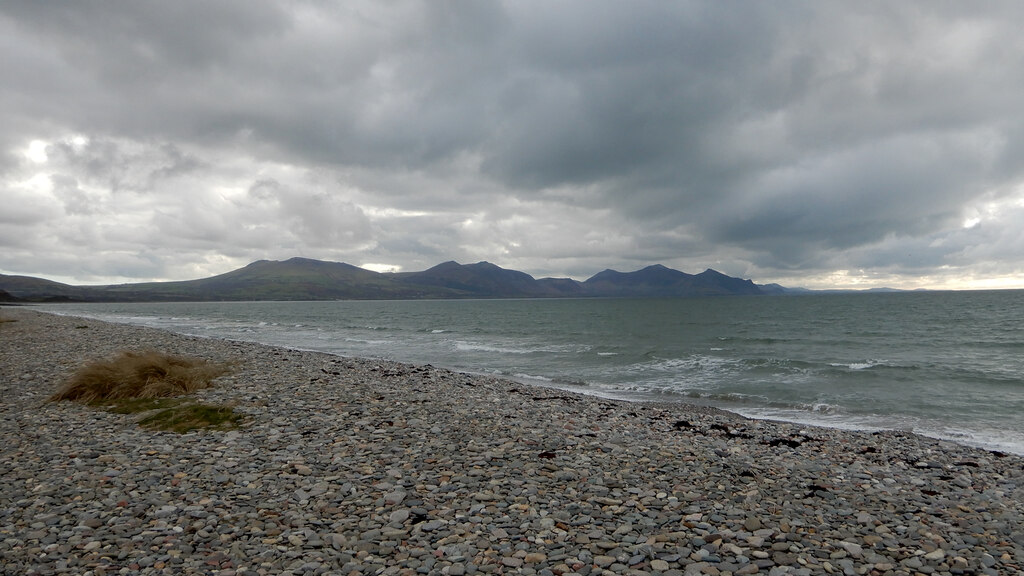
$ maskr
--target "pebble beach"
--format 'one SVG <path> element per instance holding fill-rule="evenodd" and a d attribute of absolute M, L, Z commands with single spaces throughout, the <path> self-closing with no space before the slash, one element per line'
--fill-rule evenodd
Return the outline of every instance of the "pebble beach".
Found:
<path fill-rule="evenodd" d="M 284 574 L 601 575 L 1024 574 L 1024 458 L 898 432 L 863 433 L 747 419 L 715 409 L 685 405 L 621 402 L 444 369 L 180 335 L 148 328 L 40 313 L 28 307 L 0 307 L 0 570 L 4 574 L 217 574 L 226 576 Z M 248 419 L 241 429 L 180 434 L 142 429 L 134 417 L 48 399 L 83 362 L 143 348 L 231 363 L 233 371 L 196 395 L 201 401 L 229 405 Z"/>

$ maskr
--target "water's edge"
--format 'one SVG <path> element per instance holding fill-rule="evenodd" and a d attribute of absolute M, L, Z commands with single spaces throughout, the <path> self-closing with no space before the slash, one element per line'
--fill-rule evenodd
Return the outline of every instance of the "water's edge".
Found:
<path fill-rule="evenodd" d="M 44 312 L 89 318 L 108 322 L 140 325 L 185 335 L 226 340 L 246 341 L 300 350 L 323 352 L 339 356 L 386 359 L 413 364 L 429 364 L 467 373 L 503 377 L 527 385 L 560 389 L 604 398 L 654 404 L 685 404 L 720 410 L 746 418 L 795 423 L 803 425 L 839 429 L 865 431 L 894 430 L 986 449 L 1024 455 L 1024 443 L 1012 437 L 988 437 L 968 428 L 965 433 L 945 433 L 916 426 L 876 426 L 860 424 L 853 420 L 825 412 L 813 411 L 806 417 L 769 406 L 747 406 L 731 403 L 729 394 L 688 393 L 682 390 L 652 390 L 624 389 L 574 376 L 582 371 L 570 364 L 560 368 L 573 376 L 569 378 L 548 377 L 538 370 L 521 371 L 493 366 L 481 361 L 467 361 L 462 357 L 437 354 L 424 357 L 424 350 L 408 355 L 385 348 L 383 354 L 361 354 L 338 349 L 335 336 L 319 342 L 304 340 L 288 329 L 269 332 L 249 330 L 232 335 L 209 329 L 214 320 L 207 318 L 188 317 L 188 322 L 194 325 L 192 329 L 182 326 L 179 318 L 156 315 L 124 316 L 98 310 L 86 311 L 60 305 L 37 308 Z M 434 334 L 451 334 L 441 329 L 422 328 L 423 332 Z M 530 352 L 509 354 L 507 350 L 498 350 L 505 355 L 530 356 Z M 871 367 L 856 366 L 848 370 L 870 371 Z M 146 312 L 145 305 L 134 308 L 135 313 Z M 686 377 L 675 372 L 671 378 L 680 379 Z"/>

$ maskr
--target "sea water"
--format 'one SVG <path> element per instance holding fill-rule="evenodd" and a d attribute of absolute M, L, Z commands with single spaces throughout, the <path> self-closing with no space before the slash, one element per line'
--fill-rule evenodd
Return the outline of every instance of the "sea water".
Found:
<path fill-rule="evenodd" d="M 861 430 L 896 429 L 1024 455 L 1024 291 L 971 291 L 681 299 L 579 299 L 80 304 L 42 305 L 46 311 L 156 327 L 186 334 L 251 341 L 343 355 L 425 363 L 467 372 L 496 374 L 535 384 L 621 399 L 691 402 L 720 407 L 746 416 Z"/>

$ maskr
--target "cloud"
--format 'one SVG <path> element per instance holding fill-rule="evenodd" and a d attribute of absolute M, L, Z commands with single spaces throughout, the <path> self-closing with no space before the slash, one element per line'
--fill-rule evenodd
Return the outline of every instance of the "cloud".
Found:
<path fill-rule="evenodd" d="M 189 277 L 225 271 L 254 259 L 301 255 L 418 270 L 448 259 L 487 260 L 541 275 L 588 276 L 608 266 L 631 270 L 657 261 L 690 271 L 711 267 L 763 281 L 826 283 L 835 279 L 952 285 L 963 278 L 1022 277 L 1020 201 L 1024 179 L 1024 114 L 1016 101 L 1024 86 L 1024 44 L 1015 26 L 1024 15 L 1018 2 L 993 2 L 981 9 L 924 2 L 887 3 L 779 2 L 769 6 L 722 3 L 359 2 L 342 3 L 249 1 L 91 4 L 12 1 L 0 6 L 0 75 L 0 203 L 1 270 L 88 281 Z"/>

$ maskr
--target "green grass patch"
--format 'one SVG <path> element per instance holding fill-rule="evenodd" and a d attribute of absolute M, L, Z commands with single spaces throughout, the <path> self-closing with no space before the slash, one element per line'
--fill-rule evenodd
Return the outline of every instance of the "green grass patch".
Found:
<path fill-rule="evenodd" d="M 186 398 L 178 397 L 168 398 L 126 398 L 102 400 L 96 400 L 86 403 L 90 406 L 100 408 L 112 413 L 123 414 L 135 414 L 157 410 L 172 408 L 187 402 Z"/>
<path fill-rule="evenodd" d="M 225 430 L 238 429 L 246 418 L 229 407 L 198 403 L 182 397 L 165 398 L 124 398 L 109 400 L 95 400 L 86 404 L 117 414 L 144 414 L 137 424 L 148 429 L 185 433 L 193 430 L 204 429 Z"/>
<path fill-rule="evenodd" d="M 140 420 L 138 424 L 144 428 L 182 433 L 200 429 L 230 430 L 239 428 L 244 421 L 244 416 L 235 412 L 230 407 L 210 405 L 195 403 L 187 403 L 161 410 Z"/>

